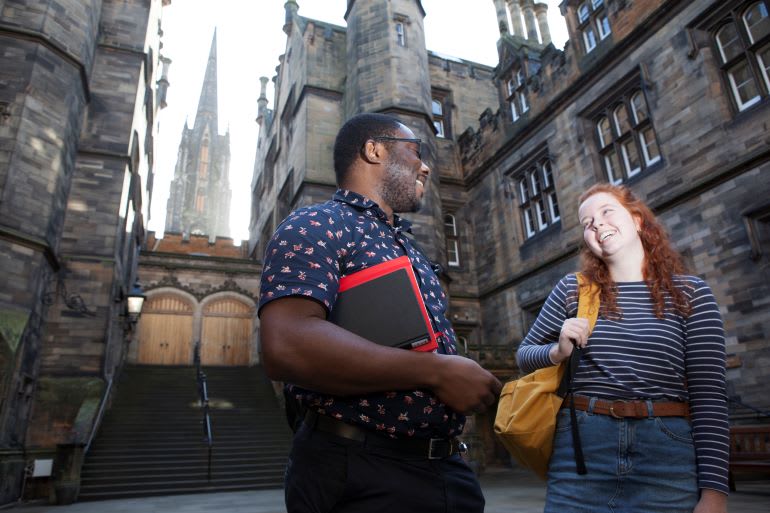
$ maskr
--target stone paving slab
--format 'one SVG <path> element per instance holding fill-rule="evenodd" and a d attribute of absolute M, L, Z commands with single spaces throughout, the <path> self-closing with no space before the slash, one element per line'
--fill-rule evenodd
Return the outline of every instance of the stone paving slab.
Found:
<path fill-rule="evenodd" d="M 22 504 L 6 510 L 15 513 L 209 513 L 213 512 L 230 513 L 286 513 L 283 501 L 283 489 L 200 494 L 154 497 L 149 498 L 83 502 L 65 506 L 55 506 L 44 504 Z M 487 501 L 486 513 L 542 513 L 546 486 L 536 478 L 522 471 L 495 467 L 484 472 L 480 479 Z M 737 481 L 738 490 L 729 496 L 729 513 L 770 513 L 770 480 Z"/>

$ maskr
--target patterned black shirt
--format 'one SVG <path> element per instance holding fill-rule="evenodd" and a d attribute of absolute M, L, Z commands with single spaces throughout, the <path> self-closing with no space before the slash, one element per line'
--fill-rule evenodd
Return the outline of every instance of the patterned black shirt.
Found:
<path fill-rule="evenodd" d="M 335 302 L 340 278 L 380 263 L 406 255 L 410 258 L 426 306 L 438 338 L 438 353 L 456 354 L 456 337 L 446 314 L 447 298 L 429 260 L 416 247 L 411 238 L 406 235 L 410 230 L 410 223 L 394 214 L 393 225 L 389 224 L 385 212 L 371 200 L 351 191 L 338 190 L 332 200 L 322 204 L 301 208 L 289 215 L 278 228 L 266 248 L 261 285 L 259 309 L 274 299 L 290 296 L 304 296 L 319 301 L 330 313 Z M 319 393 L 287 383 L 288 392 L 314 411 L 394 437 L 410 437 L 423 438 L 456 436 L 462 432 L 465 417 L 447 407 L 429 390 L 397 390 L 352 397 L 343 397 Z"/>

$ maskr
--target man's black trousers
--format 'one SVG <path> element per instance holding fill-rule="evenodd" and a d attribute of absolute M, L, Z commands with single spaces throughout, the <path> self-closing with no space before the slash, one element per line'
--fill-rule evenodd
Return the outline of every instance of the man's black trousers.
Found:
<path fill-rule="evenodd" d="M 483 513 L 485 501 L 475 475 L 458 454 L 442 459 L 432 460 L 409 457 L 386 448 L 369 446 L 365 443 L 314 430 L 303 424 L 296 434 L 286 471 L 285 490 L 287 513 Z"/>

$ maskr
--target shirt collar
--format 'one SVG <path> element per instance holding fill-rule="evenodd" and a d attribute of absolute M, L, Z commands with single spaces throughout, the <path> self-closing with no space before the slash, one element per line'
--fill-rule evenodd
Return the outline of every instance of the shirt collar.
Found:
<path fill-rule="evenodd" d="M 384 222 L 389 224 L 386 214 L 376 202 L 358 193 L 345 189 L 338 189 L 333 196 L 333 200 L 348 204 L 352 207 L 362 211 L 370 211 L 378 218 Z M 411 233 L 412 223 L 405 219 L 394 213 L 393 218 L 393 227 L 398 231 L 403 231 Z"/>

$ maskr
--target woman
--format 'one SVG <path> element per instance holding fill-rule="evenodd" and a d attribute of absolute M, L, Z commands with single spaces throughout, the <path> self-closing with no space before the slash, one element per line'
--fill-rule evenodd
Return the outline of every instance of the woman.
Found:
<path fill-rule="evenodd" d="M 601 288 L 600 318 L 589 337 L 588 320 L 575 318 L 578 297 L 576 275 L 566 275 L 554 289 L 516 355 L 523 373 L 562 362 L 570 356 L 574 344 L 585 349 L 572 387 L 587 474 L 576 474 L 568 406 L 560 410 L 549 472 L 545 512 L 671 512 L 722 513 L 726 511 L 729 441 L 725 387 L 725 344 L 721 318 L 711 290 L 699 277 L 684 275 L 682 262 L 653 213 L 625 187 L 599 183 L 581 195 L 578 215 L 583 228 L 582 273 Z"/>

